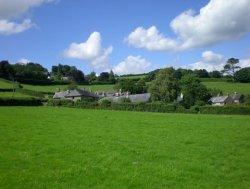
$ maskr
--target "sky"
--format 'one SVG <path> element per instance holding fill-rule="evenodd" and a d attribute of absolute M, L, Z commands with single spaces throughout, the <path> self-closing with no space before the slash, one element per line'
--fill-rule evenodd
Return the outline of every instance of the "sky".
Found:
<path fill-rule="evenodd" d="M 128 0 L 26 0 L 0 0 L 0 60 L 8 60 L 12 63 L 19 63 L 36 62 L 50 70 L 52 65 L 65 64 L 74 66 L 86 73 L 93 71 L 98 72 L 113 70 L 117 75 L 144 73 L 158 68 L 171 67 L 180 67 L 194 69 L 221 70 L 227 59 L 232 57 L 239 58 L 241 67 L 250 67 L 250 0 Z"/>

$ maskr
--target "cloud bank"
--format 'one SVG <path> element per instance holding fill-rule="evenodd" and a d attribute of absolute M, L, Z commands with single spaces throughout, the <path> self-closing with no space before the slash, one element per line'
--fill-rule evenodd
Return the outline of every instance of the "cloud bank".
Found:
<path fill-rule="evenodd" d="M 221 71 L 223 68 L 227 60 L 223 55 L 215 53 L 212 51 L 206 51 L 202 53 L 202 55 L 201 60 L 195 63 L 191 64 L 188 65 L 188 68 L 193 69 L 205 69 L 208 71 L 212 71 L 216 70 Z M 240 59 L 239 62 L 239 66 L 242 68 L 246 67 L 250 67 L 250 59 Z"/>
<path fill-rule="evenodd" d="M 199 13 L 197 14 L 192 10 L 185 11 L 172 20 L 170 24 L 171 30 L 176 34 L 176 38 L 170 38 L 159 32 L 156 26 L 148 27 L 150 28 L 138 27 L 133 31 L 124 39 L 128 44 L 137 48 L 143 48 L 152 51 L 178 51 L 195 48 L 205 47 L 225 41 L 237 39 L 247 34 L 250 30 L 250 5 L 249 0 L 211 0 L 207 5 L 200 9 Z"/>
<path fill-rule="evenodd" d="M 30 19 L 26 19 L 21 22 L 16 22 L 11 19 L 16 19 L 24 15 L 32 8 L 41 6 L 43 4 L 48 3 L 55 2 L 55 0 L 0 0 L 0 34 L 4 35 L 8 35 L 20 33 L 31 28 L 34 25 Z"/>
<path fill-rule="evenodd" d="M 151 64 L 150 62 L 149 62 L 145 59 L 140 56 L 134 56 L 130 55 L 121 62 L 116 65 L 113 69 L 114 73 L 119 75 L 128 74 L 136 74 L 145 73 L 149 71 Z"/>

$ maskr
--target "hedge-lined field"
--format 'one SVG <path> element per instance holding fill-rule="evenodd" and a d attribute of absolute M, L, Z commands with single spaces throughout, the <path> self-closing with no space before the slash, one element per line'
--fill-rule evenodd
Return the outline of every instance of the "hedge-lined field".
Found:
<path fill-rule="evenodd" d="M 8 89 L 13 88 L 13 86 L 11 82 L 4 79 L 0 78 L 0 89 Z"/>
<path fill-rule="evenodd" d="M 250 143 L 250 116 L 242 116 L 169 114 L 94 110 L 88 110 L 68 108 L 36 107 L 0 107 L 0 161 L 0 188 L 122 188 L 227 188 L 248 188 L 250 183 L 250 168 L 249 159 L 250 153 L 249 149 Z"/>
<path fill-rule="evenodd" d="M 58 89 L 62 90 L 66 90 L 68 86 L 69 85 L 49 85 L 45 86 L 37 85 L 31 85 L 23 84 L 24 88 L 27 89 L 40 92 L 48 92 L 53 93 L 57 91 L 58 91 Z M 101 91 L 99 92 L 106 91 L 114 91 L 114 85 L 110 84 L 106 84 L 102 85 L 80 85 L 77 87 L 82 88 L 91 89 L 93 91 Z"/>
<path fill-rule="evenodd" d="M 241 83 L 225 82 L 203 82 L 203 84 L 205 84 L 208 88 L 221 90 L 222 92 L 226 94 L 227 93 L 232 93 L 237 92 L 243 94 L 250 94 L 250 83 Z"/>

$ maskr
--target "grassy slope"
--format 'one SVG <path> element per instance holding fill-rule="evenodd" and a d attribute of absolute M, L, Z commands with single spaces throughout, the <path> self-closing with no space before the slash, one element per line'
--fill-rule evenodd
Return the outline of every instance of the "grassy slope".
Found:
<path fill-rule="evenodd" d="M 17 92 L 15 92 L 13 97 L 16 98 L 33 97 L 30 95 L 24 94 Z M 12 95 L 12 92 L 0 92 L 0 97 L 4 97 L 2 98 L 7 97 L 12 97 L 13 93 Z"/>
<path fill-rule="evenodd" d="M 9 89 L 13 88 L 13 85 L 11 84 L 12 83 L 4 79 L 0 78 L 0 88 L 3 89 Z"/>
<path fill-rule="evenodd" d="M 250 164 L 249 160 L 250 154 L 250 116 L 187 115 L 183 114 L 165 114 L 92 110 L 72 109 L 68 108 L 30 107 L 0 107 L 0 188 L 120 188 L 248 188 L 250 184 Z"/>
<path fill-rule="evenodd" d="M 230 93 L 237 92 L 243 94 L 250 94 L 250 83 L 239 83 L 223 82 L 202 82 L 209 88 L 215 88 L 223 91 L 223 93 Z"/>
<path fill-rule="evenodd" d="M 23 84 L 24 88 L 27 89 L 35 91 L 44 92 L 53 92 L 58 91 L 59 87 L 62 91 L 63 90 L 67 88 L 67 85 L 55 85 L 47 86 L 31 85 Z M 79 88 L 85 88 L 89 89 L 89 88 L 94 91 L 104 91 L 102 90 L 109 91 L 113 91 L 114 89 L 113 90 L 114 85 L 80 85 Z"/>

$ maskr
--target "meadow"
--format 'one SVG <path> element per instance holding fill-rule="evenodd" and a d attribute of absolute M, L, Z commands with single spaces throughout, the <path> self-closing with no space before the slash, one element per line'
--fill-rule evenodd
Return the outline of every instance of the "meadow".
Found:
<path fill-rule="evenodd" d="M 250 116 L 202 115 L 150 113 L 114 111 L 43 107 L 0 107 L 0 188 L 107 188 L 111 189 L 134 188 L 244 188 L 249 188 L 250 182 Z"/>
<path fill-rule="evenodd" d="M 23 86 L 26 90 L 27 89 L 39 92 L 48 92 L 53 93 L 59 90 L 66 90 L 68 86 L 69 85 L 49 85 L 45 86 L 41 85 L 33 85 L 23 84 Z M 106 91 L 114 91 L 114 85 L 110 84 L 107 84 L 103 85 L 78 85 L 79 88 L 85 88 L 91 90 L 95 92 L 97 91 L 101 92 Z"/>
<path fill-rule="evenodd" d="M 250 95 L 250 83 L 236 83 L 223 81 L 211 81 L 207 80 L 202 82 L 204 84 L 209 88 L 212 89 L 217 89 L 221 90 L 224 94 L 237 92 L 246 95 Z M 25 89 L 31 90 L 35 92 L 49 93 L 53 93 L 60 90 L 66 90 L 68 86 L 69 85 L 36 85 L 22 84 L 24 90 Z M 81 88 L 85 88 L 94 92 L 104 92 L 102 91 L 110 92 L 115 92 L 114 85 L 110 84 L 106 84 L 104 85 L 80 85 L 77 87 Z M 0 89 L 10 89 L 13 87 L 11 82 L 8 81 L 3 79 L 0 79 Z M 9 95 L 11 93 L 0 93 L 0 97 L 5 97 Z M 18 94 L 15 96 L 19 96 L 22 94 Z M 148 85 L 151 83 L 147 83 Z"/>
<path fill-rule="evenodd" d="M 232 93 L 235 92 L 247 95 L 248 93 L 250 96 L 250 83 L 241 83 L 225 82 L 203 82 L 203 84 L 205 84 L 208 88 L 217 89 L 221 90 L 224 94 L 228 93 Z"/>

